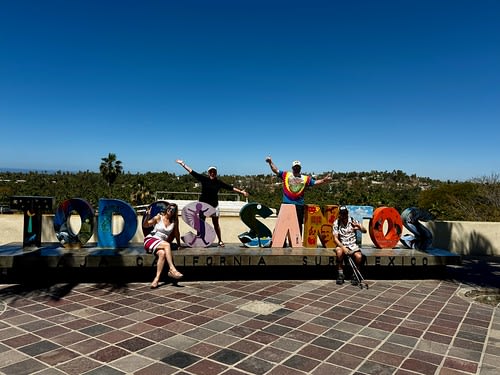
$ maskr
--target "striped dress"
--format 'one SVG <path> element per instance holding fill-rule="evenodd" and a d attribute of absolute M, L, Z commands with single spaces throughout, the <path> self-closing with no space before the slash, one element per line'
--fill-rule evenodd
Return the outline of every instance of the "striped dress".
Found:
<path fill-rule="evenodd" d="M 174 229 L 174 223 L 169 224 L 168 227 L 164 225 L 163 219 L 156 223 L 151 233 L 147 235 L 144 239 L 144 249 L 149 253 L 156 254 L 157 249 L 159 245 L 163 240 L 169 242 L 171 235 Z"/>

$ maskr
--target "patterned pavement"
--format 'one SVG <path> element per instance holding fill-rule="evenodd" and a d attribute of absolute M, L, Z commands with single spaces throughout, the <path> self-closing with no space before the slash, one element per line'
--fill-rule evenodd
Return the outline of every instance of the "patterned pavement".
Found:
<path fill-rule="evenodd" d="M 54 283 L 41 287 L 6 284 L 0 285 L 0 374 L 198 374 L 202 375 L 271 374 L 445 374 L 497 374 L 500 366 L 500 307 L 479 303 L 463 295 L 467 290 L 478 288 L 476 277 L 491 290 L 498 279 L 499 264 L 487 264 L 487 276 L 477 263 L 472 262 L 452 270 L 447 279 L 411 280 L 369 280 L 370 289 L 361 289 L 350 284 L 336 285 L 335 280 L 193 281 L 181 282 L 177 285 L 167 283 L 152 291 L 147 282 L 123 284 L 103 283 Z"/>

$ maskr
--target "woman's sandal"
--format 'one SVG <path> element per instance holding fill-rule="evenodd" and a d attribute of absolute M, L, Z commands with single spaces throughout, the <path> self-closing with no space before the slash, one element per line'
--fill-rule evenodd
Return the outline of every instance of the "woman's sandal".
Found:
<path fill-rule="evenodd" d="M 151 283 L 150 287 L 151 289 L 155 289 L 159 287 L 159 281 L 155 281 L 155 280 Z"/>
<path fill-rule="evenodd" d="M 177 280 L 182 278 L 183 276 L 184 275 L 177 271 L 175 271 L 170 270 L 169 269 L 168 274 L 169 277 Z"/>
<path fill-rule="evenodd" d="M 225 245 L 223 241 L 219 241 L 218 244 L 219 247 L 225 247 Z"/>

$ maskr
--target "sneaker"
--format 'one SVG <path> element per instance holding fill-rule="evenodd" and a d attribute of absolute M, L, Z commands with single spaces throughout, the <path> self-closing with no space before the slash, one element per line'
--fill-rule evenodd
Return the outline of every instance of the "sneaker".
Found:
<path fill-rule="evenodd" d="M 359 283 L 357 279 L 356 278 L 352 278 L 354 279 L 351 279 L 351 285 L 357 286 Z"/>
<path fill-rule="evenodd" d="M 343 274 L 339 274 L 336 281 L 336 284 L 340 285 L 344 283 L 344 276 Z"/>

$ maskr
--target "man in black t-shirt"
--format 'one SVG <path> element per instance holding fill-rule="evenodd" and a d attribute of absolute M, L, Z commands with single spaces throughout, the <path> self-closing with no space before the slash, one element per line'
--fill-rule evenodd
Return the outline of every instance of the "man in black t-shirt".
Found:
<path fill-rule="evenodd" d="M 220 247 L 224 247 L 224 243 L 222 240 L 221 231 L 219 221 L 220 210 L 219 209 L 218 192 L 222 189 L 233 191 L 248 197 L 249 193 L 242 189 L 237 188 L 217 178 L 217 168 L 211 165 L 208 169 L 208 176 L 198 173 L 188 166 L 187 166 L 183 160 L 179 159 L 175 161 L 180 165 L 197 180 L 200 182 L 202 187 L 201 194 L 199 201 L 206 203 L 214 207 L 216 211 L 214 215 L 212 215 L 212 220 L 218 239 L 218 244 Z"/>

